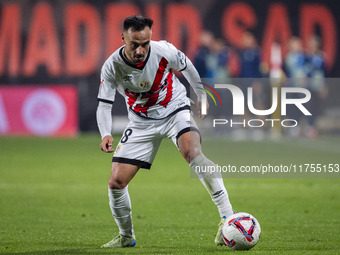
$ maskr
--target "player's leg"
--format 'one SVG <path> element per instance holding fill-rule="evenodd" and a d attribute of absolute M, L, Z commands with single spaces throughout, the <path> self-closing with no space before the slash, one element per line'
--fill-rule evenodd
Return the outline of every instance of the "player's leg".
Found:
<path fill-rule="evenodd" d="M 216 205 L 218 209 L 219 213 L 221 217 L 227 217 L 234 213 L 233 212 L 232 207 L 229 200 L 228 195 L 223 182 L 223 179 L 220 172 L 214 171 L 206 171 L 209 169 L 217 169 L 216 165 L 204 155 L 201 151 L 200 140 L 200 136 L 198 132 L 194 131 L 189 132 L 185 133 L 178 138 L 178 146 L 181 153 L 186 160 L 189 164 L 192 169 L 196 172 L 199 178 L 209 193 L 213 201 Z"/>
<path fill-rule="evenodd" d="M 109 181 L 109 186 L 108 190 L 110 209 L 119 229 L 119 234 L 126 236 L 132 236 L 133 234 L 132 218 L 131 213 L 131 202 L 130 197 L 128 191 L 128 184 L 138 171 L 139 167 L 135 165 L 126 164 L 114 162 L 112 164 L 111 175 Z"/>
<path fill-rule="evenodd" d="M 131 202 L 130 197 L 128 191 L 128 184 L 138 171 L 139 166 L 128 164 L 113 162 L 112 164 L 111 175 L 109 181 L 108 193 L 109 199 L 109 203 L 112 214 L 119 229 L 119 235 L 108 243 L 101 246 L 104 248 L 131 247 L 135 245 L 136 241 L 134 235 L 132 220 L 131 209 Z"/>
<path fill-rule="evenodd" d="M 220 172 L 212 171 L 200 171 L 198 170 L 217 169 L 216 165 L 211 161 L 205 157 L 201 150 L 201 143 L 199 131 L 196 123 L 188 110 L 184 110 L 177 113 L 168 120 L 164 127 L 167 131 L 166 135 L 172 139 L 179 149 L 181 153 L 190 166 L 197 174 L 199 178 L 209 193 L 213 201 L 216 205 L 219 211 L 221 217 L 227 217 L 233 214 L 232 206 L 229 201 L 228 194 L 224 186 L 222 177 Z"/>
<path fill-rule="evenodd" d="M 181 153 L 189 164 L 191 168 L 195 171 L 202 183 L 204 185 L 218 209 L 221 219 L 218 227 L 218 231 L 214 242 L 218 245 L 225 245 L 221 235 L 221 231 L 225 218 L 233 214 L 233 210 L 229 200 L 228 194 L 225 188 L 222 177 L 220 172 L 212 171 L 208 171 L 217 169 L 217 165 L 207 158 L 205 156 L 201 151 L 200 136 L 197 126 L 189 111 L 182 111 L 174 116 L 175 120 L 172 121 L 173 125 L 170 128 L 175 131 L 170 132 L 174 141 L 177 145 Z"/>
<path fill-rule="evenodd" d="M 159 147 L 161 141 L 158 137 L 153 124 L 144 122 L 140 123 L 134 122 L 129 124 L 123 133 L 123 135 L 114 153 L 110 179 L 109 182 L 109 197 L 112 214 L 119 228 L 119 235 L 110 242 L 102 246 L 107 248 L 126 247 L 134 246 L 136 242 L 133 229 L 130 197 L 128 191 L 128 184 L 138 171 L 139 168 L 143 168 L 150 169 L 152 163 Z"/>
<path fill-rule="evenodd" d="M 204 185 L 218 209 L 221 219 L 218 225 L 218 230 L 215 239 L 215 243 L 218 245 L 225 245 L 221 233 L 223 224 L 226 218 L 234 213 L 225 187 L 223 181 L 223 179 L 220 172 L 214 171 L 207 171 L 207 169 L 217 169 L 216 165 L 210 160 L 201 152 L 200 137 L 199 133 L 195 131 L 191 131 L 183 134 L 178 139 L 177 143 L 182 155 L 186 160 L 189 164 L 191 168 L 195 171 L 202 183 Z"/>

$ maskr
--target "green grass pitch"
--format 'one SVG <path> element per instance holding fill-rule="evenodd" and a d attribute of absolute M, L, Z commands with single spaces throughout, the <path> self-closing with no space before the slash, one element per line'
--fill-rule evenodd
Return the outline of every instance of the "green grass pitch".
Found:
<path fill-rule="evenodd" d="M 208 194 L 198 179 L 190 177 L 189 168 L 186 163 L 170 140 L 164 140 L 151 170 L 141 170 L 129 185 L 137 243 L 136 247 L 115 250 L 98 248 L 110 240 L 117 232 L 108 204 L 107 191 L 107 183 L 110 172 L 111 156 L 99 151 L 99 135 L 84 135 L 74 139 L 28 138 L 0 138 L 0 253 L 5 254 L 149 254 L 207 254 L 232 252 L 226 247 L 215 247 L 214 242 L 219 216 Z M 262 236 L 257 246 L 245 254 L 340 254 L 340 178 L 321 179 L 311 178 L 232 178 L 224 179 L 230 198 L 235 210 L 249 212 L 259 220 L 262 228 Z M 340 163 L 340 140 L 324 139 L 320 142 L 302 140 L 275 142 L 268 141 L 256 142 L 244 142 L 224 141 L 219 148 L 206 141 L 207 155 L 213 158 L 216 153 L 225 153 L 225 159 L 235 165 L 267 162 L 294 163 L 298 159 L 306 163 L 310 161 L 330 163 Z"/>

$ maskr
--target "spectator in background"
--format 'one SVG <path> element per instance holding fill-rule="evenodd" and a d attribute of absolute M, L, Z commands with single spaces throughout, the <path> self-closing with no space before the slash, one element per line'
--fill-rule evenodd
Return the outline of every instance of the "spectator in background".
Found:
<path fill-rule="evenodd" d="M 261 83 L 260 78 L 262 78 L 262 74 L 260 70 L 261 58 L 261 51 L 253 34 L 249 32 L 244 32 L 242 39 L 242 44 L 243 42 L 242 48 L 239 53 L 240 64 L 241 68 L 240 73 L 240 79 L 241 77 L 240 84 L 241 88 L 245 96 L 246 100 L 248 95 L 247 92 L 248 87 L 253 87 L 253 100 L 254 98 L 258 99 L 257 104 L 263 106 L 264 104 L 263 97 L 255 93 L 263 93 L 263 88 Z M 245 119 L 250 119 L 252 114 L 246 110 L 245 113 Z"/>
<path fill-rule="evenodd" d="M 209 83 L 213 85 L 221 83 L 229 83 L 229 79 L 230 77 L 228 67 L 229 55 L 228 49 L 223 39 L 215 39 L 212 43 L 210 48 L 210 52 L 207 57 L 206 61 L 207 67 L 207 76 L 210 78 Z M 226 103 L 231 101 L 231 95 L 227 93 L 220 93 L 220 97 L 224 105 L 214 108 L 214 114 L 219 118 L 224 118 L 231 114 L 231 109 Z"/>
<path fill-rule="evenodd" d="M 242 39 L 243 45 L 242 49 L 240 52 L 240 57 L 241 67 L 240 78 L 261 78 L 262 76 L 260 69 L 261 58 L 260 57 L 261 53 L 260 49 L 257 44 L 256 40 L 253 34 L 248 32 L 245 32 Z"/>
<path fill-rule="evenodd" d="M 228 66 L 229 56 L 229 52 L 223 39 L 216 39 L 211 32 L 207 31 L 203 31 L 201 35 L 200 41 L 200 45 L 196 54 L 194 58 L 194 64 L 203 80 L 202 81 L 212 86 L 218 83 L 227 83 L 229 76 Z M 230 107 L 224 105 L 220 107 L 211 108 L 211 110 L 215 116 L 224 116 L 230 112 Z M 226 93 L 221 93 L 220 96 L 222 102 L 230 102 L 230 96 Z"/>
<path fill-rule="evenodd" d="M 203 31 L 200 38 L 200 44 L 194 58 L 194 64 L 198 71 L 201 77 L 214 79 L 213 84 L 217 78 L 219 81 L 225 81 L 225 79 L 229 77 L 228 66 L 228 52 L 227 48 L 223 39 L 215 39 L 214 35 L 209 31 Z"/>
<path fill-rule="evenodd" d="M 206 61 L 211 50 L 210 48 L 214 40 L 214 38 L 213 34 L 209 31 L 204 31 L 201 33 L 200 40 L 200 44 L 194 58 L 194 65 L 196 68 L 199 74 L 202 78 L 210 78 L 212 77 L 207 77 L 208 73 L 207 69 L 207 61 Z"/>
<path fill-rule="evenodd" d="M 308 126 L 306 131 L 306 135 L 311 138 L 316 138 L 318 134 L 315 123 L 316 119 L 320 114 L 322 109 L 322 101 L 326 98 L 328 91 L 325 82 L 325 68 L 324 53 L 320 50 L 321 43 L 321 39 L 317 36 L 313 35 L 308 39 L 307 46 L 306 54 L 305 63 L 306 74 L 308 78 L 308 89 L 310 90 L 311 94 L 313 100 L 309 101 L 307 106 L 313 115 L 308 117 Z"/>
<path fill-rule="evenodd" d="M 241 68 L 240 73 L 241 83 L 241 88 L 245 96 L 247 97 L 247 87 L 253 87 L 253 83 L 258 82 L 262 75 L 260 70 L 261 58 L 260 59 L 261 53 L 260 49 L 258 46 L 255 38 L 253 34 L 249 32 L 245 32 L 243 35 L 242 40 L 243 43 L 242 48 L 239 54 Z M 263 89 L 258 87 L 263 85 L 257 84 L 259 91 Z M 247 112 L 246 115 L 250 115 Z"/>
<path fill-rule="evenodd" d="M 288 51 L 285 59 L 284 66 L 285 72 L 288 79 L 287 85 L 293 87 L 306 87 L 306 79 L 307 75 L 305 66 L 306 58 L 303 48 L 301 38 L 294 36 L 289 39 L 288 45 Z M 303 115 L 294 105 L 287 105 L 287 113 L 291 118 L 297 120 L 300 124 L 301 118 L 302 120 Z M 298 126 L 289 129 L 289 134 L 294 137 L 301 136 L 301 129 L 299 124 Z M 293 95 L 297 98 L 301 97 L 301 95 Z"/>
<path fill-rule="evenodd" d="M 207 73 L 207 77 L 209 77 L 213 78 L 214 82 L 214 83 L 219 82 L 227 82 L 228 78 L 229 78 L 228 65 L 228 50 L 223 39 L 215 39 L 212 43 L 210 48 L 210 52 L 208 55 L 206 59 Z"/>
<path fill-rule="evenodd" d="M 298 37 L 292 36 L 294 37 L 291 37 L 288 43 L 288 52 L 285 59 L 285 70 L 287 77 L 291 79 L 291 81 L 288 85 L 295 87 L 301 87 L 301 86 L 305 87 L 306 82 L 305 77 L 306 79 L 306 71 L 305 64 L 306 58 L 302 45 L 301 39 Z"/>

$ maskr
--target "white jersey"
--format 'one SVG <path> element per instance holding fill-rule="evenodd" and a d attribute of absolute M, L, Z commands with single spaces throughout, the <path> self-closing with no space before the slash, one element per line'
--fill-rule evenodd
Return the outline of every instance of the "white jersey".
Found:
<path fill-rule="evenodd" d="M 129 62 L 123 54 L 124 46 L 115 51 L 106 61 L 103 66 L 101 72 L 101 83 L 98 95 L 98 100 L 108 103 L 113 103 L 117 91 L 125 98 L 129 119 L 133 121 L 141 117 L 152 119 L 162 119 L 182 109 L 189 109 L 190 101 L 186 94 L 186 88 L 180 82 L 174 74 L 172 70 L 183 71 L 187 66 L 187 62 L 185 54 L 178 50 L 171 44 L 165 41 L 151 41 L 149 51 L 145 60 L 141 65 L 134 65 Z"/>

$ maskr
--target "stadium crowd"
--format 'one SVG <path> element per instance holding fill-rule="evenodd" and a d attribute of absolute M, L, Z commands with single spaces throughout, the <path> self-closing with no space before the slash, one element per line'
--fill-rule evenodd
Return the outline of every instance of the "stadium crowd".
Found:
<path fill-rule="evenodd" d="M 203 31 L 200 40 L 200 44 L 197 50 L 194 54 L 193 62 L 199 73 L 202 78 L 209 79 L 215 84 L 219 82 L 229 82 L 231 78 L 244 78 L 245 82 L 241 82 L 241 88 L 245 94 L 247 87 L 253 87 L 253 98 L 254 106 L 258 109 L 265 109 L 266 99 L 266 95 L 261 78 L 265 78 L 269 77 L 270 69 L 270 64 L 261 61 L 261 49 L 256 40 L 255 36 L 249 32 L 244 33 L 242 39 L 242 47 L 236 49 L 228 46 L 223 39 L 215 37 L 211 31 Z M 304 121 L 303 130 L 300 126 L 289 130 L 289 135 L 294 136 L 304 136 L 315 139 L 318 135 L 316 121 L 322 110 L 322 102 L 326 97 L 328 92 L 325 80 L 326 73 L 325 62 L 325 55 L 321 49 L 321 40 L 317 35 L 311 35 L 304 49 L 301 38 L 295 36 L 291 37 L 287 45 L 280 45 L 284 54 L 282 62 L 282 73 L 286 79 L 282 86 L 302 87 L 307 88 L 311 93 L 312 99 L 305 105 L 313 115 L 304 119 L 302 114 L 295 109 L 291 109 L 289 117 Z M 244 116 L 248 118 L 252 116 Z"/>

